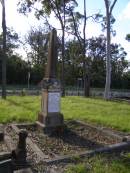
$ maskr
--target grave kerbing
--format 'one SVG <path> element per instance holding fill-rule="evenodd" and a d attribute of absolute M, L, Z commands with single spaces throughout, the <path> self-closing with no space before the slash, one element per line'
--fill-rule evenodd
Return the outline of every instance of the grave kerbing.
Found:
<path fill-rule="evenodd" d="M 45 133 L 49 133 L 56 130 L 61 128 L 62 130 L 63 124 L 63 116 L 60 112 L 60 106 L 61 88 L 60 82 L 57 78 L 56 75 L 57 57 L 57 33 L 55 29 L 53 29 L 50 34 L 50 37 L 48 55 L 47 64 L 45 76 L 43 80 L 43 85 L 41 103 L 41 111 L 38 116 L 38 120 L 37 122 L 38 126 L 43 128 Z"/>
<path fill-rule="evenodd" d="M 28 135 L 27 131 L 23 129 L 22 128 L 19 132 L 18 136 L 19 136 L 18 144 L 17 145 L 16 149 L 12 151 L 12 158 L 15 163 L 16 164 L 20 165 L 24 165 L 28 162 L 26 160 L 27 154 L 26 143 L 26 139 Z"/>

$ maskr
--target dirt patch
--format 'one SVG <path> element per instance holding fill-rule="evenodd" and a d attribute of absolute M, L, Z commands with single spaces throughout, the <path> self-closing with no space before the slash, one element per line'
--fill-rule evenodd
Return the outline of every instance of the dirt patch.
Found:
<path fill-rule="evenodd" d="M 99 148 L 106 146 L 110 144 L 114 144 L 122 141 L 118 140 L 120 139 L 116 139 L 109 136 L 107 136 L 103 133 L 102 132 L 87 126 L 86 126 L 74 121 L 69 121 L 71 122 L 66 122 L 66 127 L 63 133 L 55 134 L 54 134 L 50 136 L 45 135 L 41 130 L 39 131 L 36 126 L 30 127 L 30 126 L 25 128 L 27 129 L 29 138 L 35 143 L 46 156 L 47 158 L 52 159 L 61 156 L 71 154 L 77 154 L 84 151 L 91 150 Z"/>

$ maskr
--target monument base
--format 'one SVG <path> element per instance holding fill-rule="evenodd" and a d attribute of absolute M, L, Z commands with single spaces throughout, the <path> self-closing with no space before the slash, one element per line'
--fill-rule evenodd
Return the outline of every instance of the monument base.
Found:
<path fill-rule="evenodd" d="M 48 115 L 44 115 L 44 113 L 39 113 L 38 116 L 38 121 L 36 122 L 39 128 L 43 129 L 44 133 L 47 134 L 47 133 L 49 134 L 54 132 L 58 132 L 59 134 L 60 130 L 62 132 L 64 128 L 64 125 L 63 114 L 59 113 L 48 113 Z"/>

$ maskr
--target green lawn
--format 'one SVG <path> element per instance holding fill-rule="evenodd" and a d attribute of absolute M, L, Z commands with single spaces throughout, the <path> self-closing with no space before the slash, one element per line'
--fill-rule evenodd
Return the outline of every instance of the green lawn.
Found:
<path fill-rule="evenodd" d="M 69 118 L 82 120 L 94 122 L 99 124 L 103 124 L 112 127 L 117 128 L 121 130 L 128 131 L 130 131 L 130 104 L 129 104 L 125 102 L 105 101 L 102 99 L 96 99 L 79 97 L 67 97 L 63 99 L 62 100 L 62 111 L 65 116 L 65 118 Z"/>
<path fill-rule="evenodd" d="M 28 121 L 35 121 L 37 114 L 40 109 L 40 97 L 34 96 L 10 96 L 5 100 L 0 99 L 0 123 L 6 123 L 15 121 L 19 122 Z"/>
<path fill-rule="evenodd" d="M 122 130 L 126 131 L 130 131 L 130 104 L 123 102 L 105 101 L 101 99 L 86 98 L 80 97 L 70 96 L 72 97 L 68 97 L 62 98 L 61 109 L 61 111 L 64 115 L 65 119 L 76 119 L 93 122 L 95 123 L 102 124 Z M 40 110 L 40 100 L 41 98 L 37 96 L 9 96 L 6 101 L 0 99 L 0 123 L 6 123 L 14 121 L 20 122 L 25 121 L 34 121 L 37 119 L 37 115 Z"/>
<path fill-rule="evenodd" d="M 66 171 L 65 169 L 64 173 L 130 173 L 130 165 L 129 160 L 130 162 L 129 158 L 124 158 L 122 157 L 118 158 L 112 155 L 111 154 L 111 158 L 109 158 L 105 156 L 96 156 L 87 160 L 88 161 L 84 161 L 75 165 L 71 165 L 67 166 Z"/>

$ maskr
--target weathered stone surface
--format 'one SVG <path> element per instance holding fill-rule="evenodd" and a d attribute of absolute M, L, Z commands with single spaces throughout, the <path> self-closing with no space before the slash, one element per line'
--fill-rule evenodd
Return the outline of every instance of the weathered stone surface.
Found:
<path fill-rule="evenodd" d="M 54 78 L 56 78 L 56 72 L 57 56 L 57 34 L 55 29 L 54 28 L 50 34 L 50 39 L 48 53 L 47 65 L 46 69 L 45 78 L 49 79 Z"/>
<path fill-rule="evenodd" d="M 38 116 L 38 121 L 41 123 L 38 123 L 38 127 L 41 124 L 45 125 L 44 126 L 45 131 L 47 132 L 51 131 L 51 127 L 54 131 L 54 127 L 55 128 L 63 126 L 63 116 L 60 112 L 60 92 L 61 94 L 60 87 L 61 89 L 59 80 L 57 80 L 56 75 L 57 54 L 57 33 L 55 29 L 54 28 L 50 34 L 50 38 L 48 54 L 47 65 L 46 70 L 45 77 L 43 80 L 43 86 L 41 104 L 41 111 Z M 42 126 L 41 126 L 42 128 L 44 127 Z"/>
<path fill-rule="evenodd" d="M 39 116 L 39 120 L 41 120 L 40 123 L 43 123 L 43 127 L 47 127 L 50 128 L 53 127 L 51 128 L 63 126 L 63 115 L 60 113 L 48 113 L 46 117 L 46 114 L 42 113 L 40 113 Z"/>
<path fill-rule="evenodd" d="M 11 159 L 11 153 L 9 152 L 0 152 L 0 161 L 7 160 Z"/>
<path fill-rule="evenodd" d="M 16 146 L 15 146 L 14 142 L 9 135 L 6 134 L 4 138 L 4 140 L 7 146 L 9 151 L 10 151 L 14 150 Z"/>
<path fill-rule="evenodd" d="M 13 169 L 12 166 L 11 159 L 7 160 L 0 161 L 0 173 L 13 173 Z"/>
<path fill-rule="evenodd" d="M 78 157 L 82 158 L 86 157 L 84 158 L 88 158 L 91 157 L 97 154 L 102 154 L 117 153 L 121 153 L 123 151 L 130 151 L 130 141 L 128 142 L 124 142 L 111 145 L 109 145 L 106 147 L 104 147 L 97 149 L 84 152 L 80 152 L 79 154 L 68 155 L 64 156 L 59 156 L 61 157 L 54 159 L 45 161 L 47 162 L 45 163 L 49 165 L 53 164 L 57 164 L 63 162 L 65 163 L 66 161 L 66 163 L 73 162 L 74 158 Z"/>
<path fill-rule="evenodd" d="M 22 129 L 21 129 L 19 133 L 19 140 L 17 146 L 17 148 L 16 149 L 12 151 L 12 156 L 14 163 L 14 165 L 18 166 L 17 165 L 19 166 L 17 167 L 22 166 L 23 166 L 27 164 L 26 158 L 27 156 L 26 143 L 26 139 L 28 134 L 26 130 Z"/>

